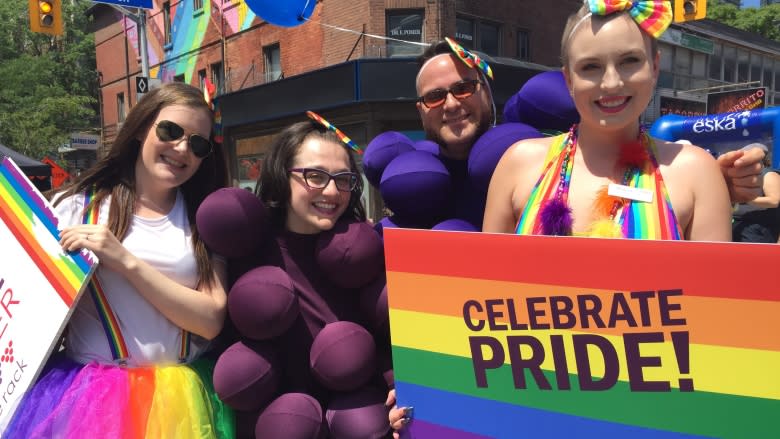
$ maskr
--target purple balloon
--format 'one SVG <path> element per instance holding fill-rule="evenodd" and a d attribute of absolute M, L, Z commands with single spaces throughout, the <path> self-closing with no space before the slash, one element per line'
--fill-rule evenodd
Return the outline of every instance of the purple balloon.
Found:
<path fill-rule="evenodd" d="M 436 156 L 438 156 L 440 152 L 440 148 L 437 142 L 429 140 L 419 140 L 414 142 L 414 148 L 419 151 L 425 151 L 430 153 Z"/>
<path fill-rule="evenodd" d="M 478 232 L 479 230 L 476 226 L 465 220 L 457 218 L 451 218 L 453 219 L 448 219 L 441 222 L 432 227 L 432 230 L 457 231 L 474 232 Z"/>
<path fill-rule="evenodd" d="M 255 438 L 289 439 L 321 439 L 325 434 L 323 423 L 322 409 L 318 401 L 310 395 L 299 393 L 286 393 L 277 398 L 260 414 L 255 427 Z"/>
<path fill-rule="evenodd" d="M 530 125 L 539 130 L 567 131 L 571 126 L 579 121 L 579 115 L 569 92 L 562 72 L 557 70 L 540 73 L 532 77 L 523 85 L 519 91 L 506 102 L 503 113 L 505 122 L 520 122 Z"/>
<path fill-rule="evenodd" d="M 427 228 L 436 223 L 438 218 L 452 206 L 452 186 L 449 173 L 441 161 L 435 155 L 422 151 L 411 151 L 398 156 L 387 166 L 380 182 L 380 192 L 388 208 L 395 214 L 420 228 Z"/>
<path fill-rule="evenodd" d="M 522 123 L 505 123 L 492 128 L 482 135 L 474 144 L 469 154 L 468 163 L 468 172 L 472 186 L 478 191 L 486 193 L 493 173 L 498 162 L 506 150 L 517 141 L 529 138 L 543 137 L 542 133 L 530 126 Z"/>
<path fill-rule="evenodd" d="M 361 326 L 355 323 L 347 321 L 337 321 L 326 325 L 315 337 L 310 350 L 310 364 L 312 372 L 319 382 L 329 389 L 339 391 L 350 391 L 358 388 L 367 382 L 375 370 L 376 360 L 376 348 L 372 335 Z"/>
<path fill-rule="evenodd" d="M 402 133 L 394 131 L 388 131 L 378 135 L 368 144 L 364 153 L 362 162 L 365 175 L 370 184 L 375 187 L 379 186 L 382 174 L 389 163 L 399 155 L 406 152 L 414 150 L 412 141 Z"/>
<path fill-rule="evenodd" d="M 196 215 L 196 224 L 201 237 L 208 247 L 218 254 L 230 258 L 240 258 L 251 254 L 258 249 L 269 232 L 269 215 L 263 203 L 253 194 L 245 189 L 237 188 L 222 188 L 207 196 L 198 208 Z"/>
<path fill-rule="evenodd" d="M 228 310 L 231 320 L 237 329 L 243 336 L 257 340 L 263 340 L 273 338 L 288 330 L 299 314 L 299 306 L 297 297 L 292 281 L 287 273 L 279 267 L 271 266 L 261 266 L 253 269 L 243 275 L 235 282 L 228 295 Z"/>
<path fill-rule="evenodd" d="M 279 386 L 279 375 L 277 371 L 277 357 L 270 344 L 265 344 L 261 342 L 236 342 L 221 354 L 216 363 L 213 374 L 213 380 L 214 388 L 219 398 L 234 409 L 245 411 L 255 411 L 260 409 L 272 399 Z"/>

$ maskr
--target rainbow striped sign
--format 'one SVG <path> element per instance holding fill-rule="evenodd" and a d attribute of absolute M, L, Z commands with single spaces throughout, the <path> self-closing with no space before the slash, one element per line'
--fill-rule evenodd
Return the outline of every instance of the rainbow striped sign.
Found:
<path fill-rule="evenodd" d="M 757 438 L 780 437 L 780 282 L 776 281 L 780 252 L 779 245 L 598 239 L 385 229 L 385 245 L 394 369 L 399 406 L 414 406 L 414 420 L 409 424 L 405 437 L 454 439 L 540 437 L 647 438 L 690 437 Z"/>
<path fill-rule="evenodd" d="M 97 260 L 92 253 L 84 250 L 73 254 L 65 253 L 60 246 L 57 220 L 48 203 L 11 159 L 5 157 L 0 164 L 0 263 L 0 432 L 4 429 L 25 391 L 32 384 L 57 341 L 87 281 L 97 266 Z"/>

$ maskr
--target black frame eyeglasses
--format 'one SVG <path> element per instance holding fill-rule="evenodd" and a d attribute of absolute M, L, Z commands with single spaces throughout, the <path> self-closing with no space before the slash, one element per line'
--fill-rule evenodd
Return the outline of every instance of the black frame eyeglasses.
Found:
<path fill-rule="evenodd" d="M 313 168 L 292 168 L 287 171 L 301 173 L 306 186 L 312 189 L 323 189 L 327 187 L 331 180 L 333 180 L 338 191 L 345 192 L 350 192 L 354 190 L 357 185 L 359 176 L 353 172 L 340 172 L 335 174 L 331 174 L 321 169 Z"/>
<path fill-rule="evenodd" d="M 155 133 L 160 140 L 165 142 L 180 141 L 185 135 L 185 130 L 181 126 L 174 122 L 167 120 L 162 120 L 156 123 Z M 188 144 L 194 155 L 199 158 L 204 158 L 211 154 L 213 147 L 212 143 L 206 138 L 198 134 L 192 133 L 187 138 Z"/>
<path fill-rule="evenodd" d="M 418 100 L 420 102 L 426 107 L 430 109 L 436 108 L 442 106 L 446 101 L 447 95 L 451 93 L 456 99 L 461 100 L 465 99 L 473 95 L 478 90 L 478 85 L 484 83 L 478 79 L 472 79 L 470 80 L 462 80 L 455 83 L 448 89 L 438 88 L 430 91 L 419 97 Z"/>

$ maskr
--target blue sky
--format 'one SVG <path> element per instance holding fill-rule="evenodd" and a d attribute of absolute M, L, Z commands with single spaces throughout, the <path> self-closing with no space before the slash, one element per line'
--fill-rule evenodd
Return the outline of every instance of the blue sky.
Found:
<path fill-rule="evenodd" d="M 741 0 L 741 3 L 743 8 L 750 7 L 759 7 L 760 3 L 760 0 Z"/>

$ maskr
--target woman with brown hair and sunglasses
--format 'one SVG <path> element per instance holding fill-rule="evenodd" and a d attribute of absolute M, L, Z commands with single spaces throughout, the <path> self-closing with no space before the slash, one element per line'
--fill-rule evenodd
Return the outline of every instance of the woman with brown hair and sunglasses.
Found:
<path fill-rule="evenodd" d="M 217 394 L 237 411 L 237 436 L 283 439 L 378 439 L 388 434 L 387 413 L 384 403 L 388 385 L 382 374 L 390 370 L 387 306 L 382 300 L 385 283 L 382 244 L 366 217 L 361 200 L 363 183 L 354 154 L 361 148 L 317 114 L 308 112 L 310 120 L 295 123 L 278 134 L 263 161 L 256 197 L 239 188 L 223 189 L 209 197 L 198 212 L 199 226 L 207 243 L 228 247 L 222 253 L 229 256 L 232 284 L 228 297 L 229 328 L 236 328 L 236 341 L 220 355 L 213 375 Z M 263 236 L 260 244 L 246 244 L 259 234 Z M 246 212 L 263 212 L 252 219 Z"/>
<path fill-rule="evenodd" d="M 226 312 L 226 262 L 210 252 L 200 238 L 195 222 L 196 209 L 209 193 L 228 184 L 228 174 L 221 147 L 210 142 L 214 114 L 200 89 L 181 83 L 170 83 L 152 91 L 132 109 L 107 154 L 95 166 L 55 195 L 53 203 L 59 222 L 61 245 L 67 252 L 85 248 L 93 252 L 101 262 L 69 321 L 64 351 L 56 354 L 21 404 L 3 437 L 12 438 L 57 437 L 210 438 L 235 436 L 232 413 L 215 397 L 211 383 L 212 365 L 200 357 L 222 329 Z"/>

